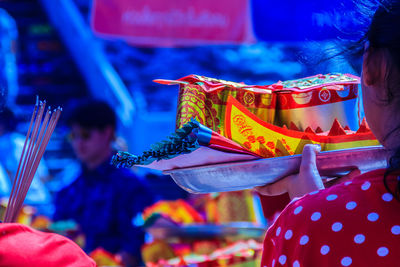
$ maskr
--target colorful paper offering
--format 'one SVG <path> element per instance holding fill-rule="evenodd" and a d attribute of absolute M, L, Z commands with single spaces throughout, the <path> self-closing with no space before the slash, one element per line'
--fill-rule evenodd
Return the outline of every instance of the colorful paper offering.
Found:
<path fill-rule="evenodd" d="M 349 74 L 331 74 L 321 75 L 321 74 L 305 78 L 280 82 L 270 86 L 275 89 L 276 99 L 276 107 L 275 120 L 273 124 L 281 126 L 293 124 L 300 130 L 304 130 L 308 127 L 315 128 L 319 127 L 324 131 L 328 131 L 336 118 L 340 124 L 349 126 L 350 129 L 354 130 L 358 129 L 359 123 L 359 112 L 358 86 L 360 82 L 360 78 Z"/>
<path fill-rule="evenodd" d="M 308 127 L 315 128 L 319 126 L 324 131 L 328 131 L 334 119 L 354 130 L 359 127 L 358 100 L 358 85 L 360 81 L 358 77 L 348 74 L 329 74 L 323 75 L 319 74 L 314 76 L 281 82 L 270 85 L 258 86 L 232 82 L 195 75 L 190 75 L 177 80 L 155 80 L 155 82 L 171 85 L 179 84 L 179 90 L 176 127 L 180 128 L 191 119 L 195 119 L 212 130 L 226 137 L 224 124 L 226 105 L 229 97 L 233 97 L 249 111 L 265 122 L 280 126 L 294 124 L 299 130 L 304 130 Z"/>
<path fill-rule="evenodd" d="M 202 124 L 214 131 L 224 136 L 224 122 L 226 105 L 228 97 L 232 96 L 253 113 L 263 120 L 272 123 L 274 122 L 275 114 L 276 97 L 272 92 L 272 88 L 265 86 L 255 86 L 221 80 L 195 75 L 190 75 L 177 80 L 155 80 L 155 82 L 171 85 L 177 84 L 180 86 L 179 90 L 177 114 L 176 127 L 179 128 L 181 127 L 192 119 L 195 119 Z"/>
<path fill-rule="evenodd" d="M 364 120 L 360 124 L 358 90 L 359 78 L 349 74 L 328 74 L 313 76 L 301 79 L 281 82 L 266 86 L 253 86 L 194 75 L 187 76 L 177 80 L 155 80 L 163 84 L 176 84 L 180 85 L 176 125 L 177 131 L 166 140 L 153 145 L 151 149 L 137 156 L 124 152 L 119 152 L 113 159 L 113 164 L 120 167 L 130 167 L 134 165 L 145 165 L 150 168 L 161 170 L 168 170 L 222 163 L 301 154 L 305 144 L 320 144 L 323 151 L 380 145 Z"/>
<path fill-rule="evenodd" d="M 343 129 L 338 120 L 334 120 L 329 132 L 316 133 L 310 126 L 304 132 L 276 126 L 263 121 L 250 112 L 231 96 L 228 100 L 225 121 L 225 131 L 228 138 L 239 144 L 248 150 L 264 158 L 301 154 L 305 144 L 320 144 L 323 151 L 369 146 L 380 145 L 368 127 L 365 119 L 357 132 Z"/>

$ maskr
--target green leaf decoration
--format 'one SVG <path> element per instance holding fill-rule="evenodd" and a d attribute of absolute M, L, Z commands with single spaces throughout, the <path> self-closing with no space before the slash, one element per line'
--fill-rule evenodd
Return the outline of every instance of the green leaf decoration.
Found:
<path fill-rule="evenodd" d="M 164 140 L 151 145 L 149 150 L 145 151 L 139 156 L 133 155 L 127 152 L 120 151 L 112 157 L 111 164 L 117 167 L 123 167 L 127 168 L 131 167 L 135 165 L 147 165 L 155 161 L 170 159 L 180 155 L 190 153 L 198 148 L 199 146 L 197 135 L 192 132 L 196 131 L 199 127 L 199 123 L 193 119 L 187 123 L 177 130 Z"/>

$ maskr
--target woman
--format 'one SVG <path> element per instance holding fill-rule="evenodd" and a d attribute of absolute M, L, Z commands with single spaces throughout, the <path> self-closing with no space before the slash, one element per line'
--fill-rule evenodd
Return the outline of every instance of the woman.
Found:
<path fill-rule="evenodd" d="M 274 184 L 256 188 L 259 193 L 267 195 L 275 195 L 287 192 L 293 200 L 285 209 L 273 225 L 268 230 L 264 243 L 262 266 L 400 266 L 399 258 L 400 252 L 400 181 L 399 177 L 400 173 L 400 0 L 394 1 L 383 1 L 375 13 L 365 37 L 362 74 L 361 83 L 366 117 L 370 127 L 377 138 L 391 153 L 388 169 L 376 170 L 359 176 L 349 181 L 325 189 L 315 164 L 315 156 L 319 149 L 315 146 L 305 146 L 299 174 L 287 177 Z"/>

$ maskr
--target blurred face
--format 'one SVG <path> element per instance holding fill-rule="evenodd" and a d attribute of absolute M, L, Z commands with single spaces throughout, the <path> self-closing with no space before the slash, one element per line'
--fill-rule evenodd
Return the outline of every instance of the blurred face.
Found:
<path fill-rule="evenodd" d="M 93 164 L 103 160 L 104 157 L 108 157 L 111 151 L 110 145 L 112 137 L 112 129 L 108 127 L 104 130 L 83 128 L 77 125 L 73 125 L 71 128 L 70 137 L 70 141 L 77 158 L 87 165 Z"/>

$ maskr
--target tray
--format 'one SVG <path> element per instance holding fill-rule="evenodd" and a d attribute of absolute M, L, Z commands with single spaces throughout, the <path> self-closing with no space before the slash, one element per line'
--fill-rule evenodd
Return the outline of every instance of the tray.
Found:
<path fill-rule="evenodd" d="M 299 168 L 301 159 L 301 155 L 295 155 L 282 157 L 252 160 L 250 161 L 218 164 L 196 167 L 177 169 L 164 171 L 165 174 L 169 174 L 176 183 L 185 190 L 191 193 L 205 193 L 231 191 L 247 189 L 274 182 L 286 176 L 297 172 Z M 321 175 L 332 177 L 342 174 L 353 169 L 358 168 L 363 172 L 386 167 L 387 151 L 381 146 L 371 146 L 358 148 L 321 152 L 317 156 L 317 167 Z"/>

